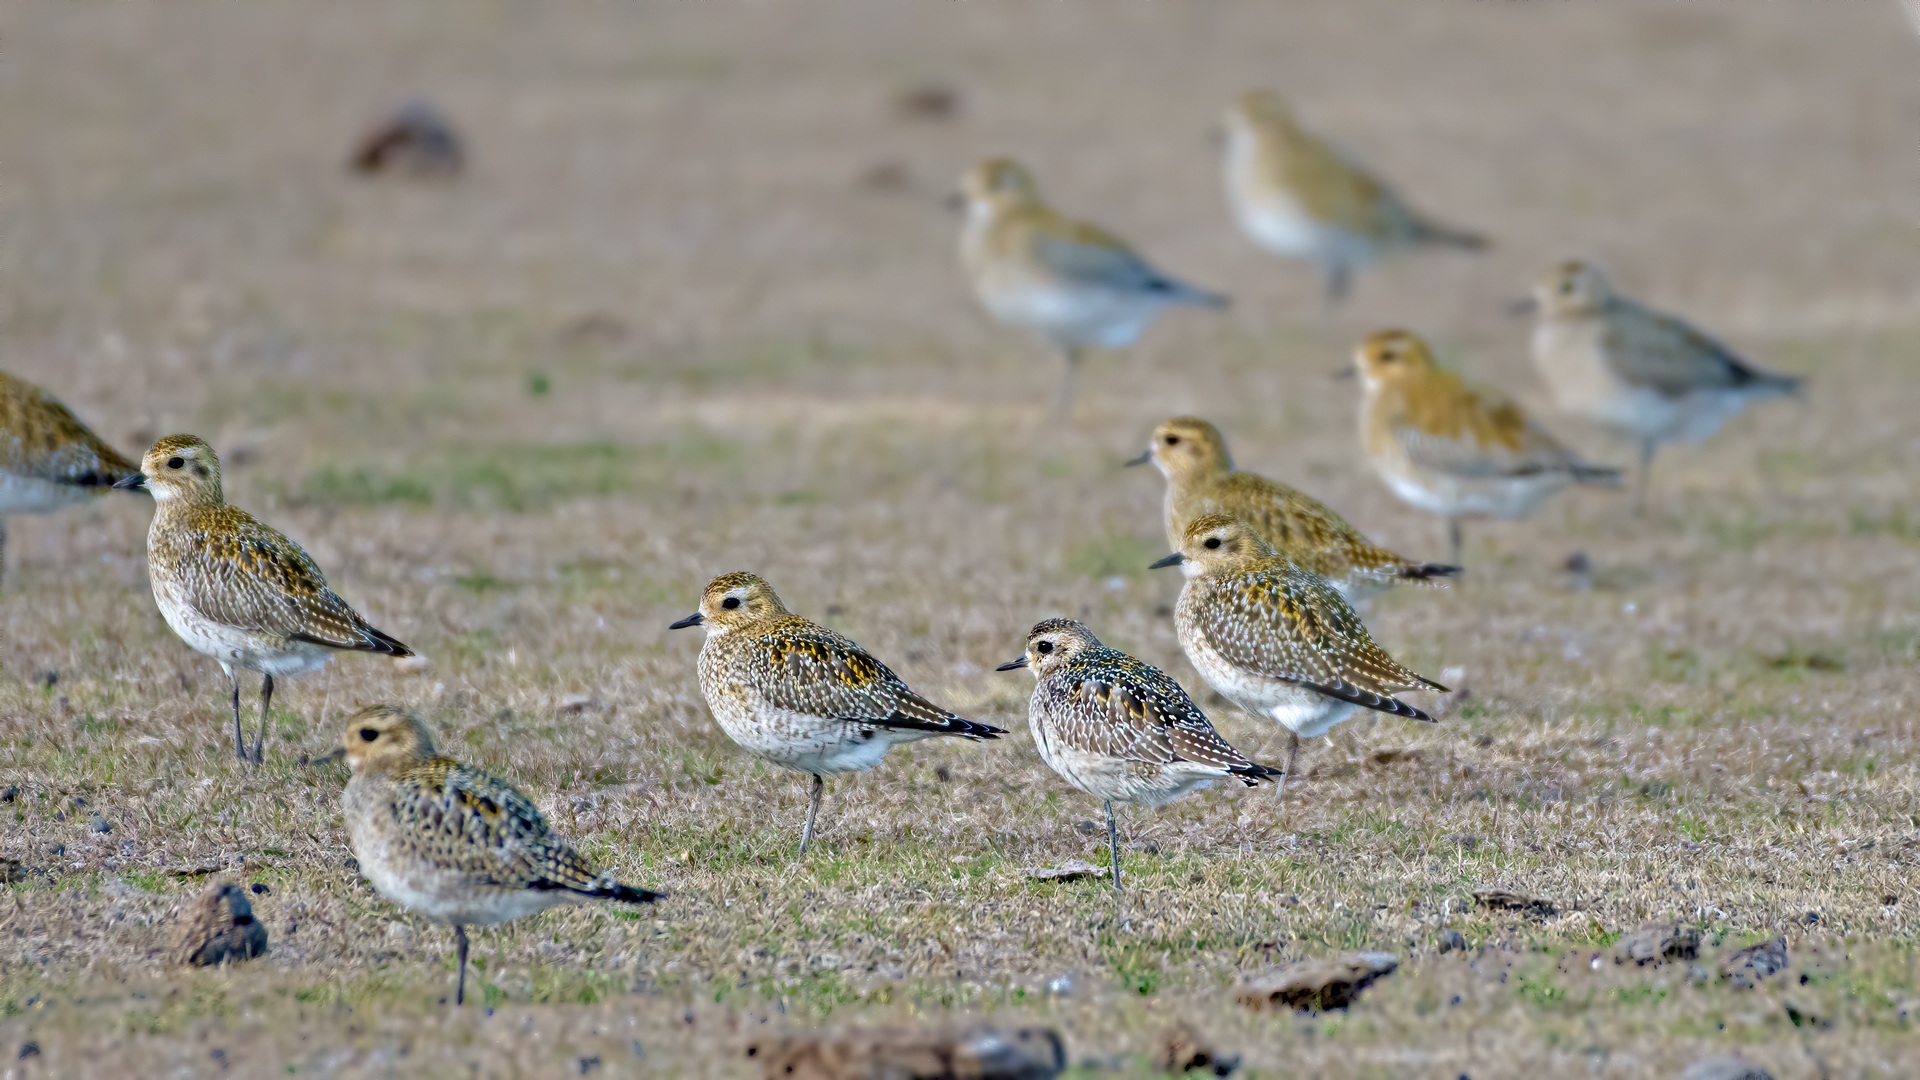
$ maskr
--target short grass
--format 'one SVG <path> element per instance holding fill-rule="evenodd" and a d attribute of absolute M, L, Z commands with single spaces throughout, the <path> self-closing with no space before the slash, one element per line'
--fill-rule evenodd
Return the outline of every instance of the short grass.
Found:
<path fill-rule="evenodd" d="M 13 166 L 0 195 L 5 365 L 52 388 L 122 446 L 192 429 L 227 455 L 230 495 L 306 544 L 345 596 L 428 659 L 416 669 L 350 656 L 281 690 L 258 774 L 231 760 L 222 674 L 170 635 L 145 592 L 140 499 L 12 523 L 0 647 L 0 850 L 25 871 L 0 897 L 0 1067 L 32 1075 L 741 1073 L 752 1032 L 989 1016 L 1059 1025 L 1078 1069 L 1143 1074 L 1161 1028 L 1190 1019 L 1260 1076 L 1671 1076 L 1705 1054 L 1740 1052 L 1782 1078 L 1920 1073 L 1920 799 L 1915 798 L 1920 328 L 1909 235 L 1913 44 L 1892 6 L 1397 6 L 1248 4 L 1114 9 L 818 6 L 728 13 L 698 5 L 552 13 L 448 6 L 46 7 L 13 13 L 0 132 Z M 1284 801 L 1235 788 L 1124 816 L 1127 891 L 1029 881 L 1024 869 L 1105 854 L 1096 808 L 1041 767 L 1022 724 L 1029 676 L 994 673 L 1038 618 L 1067 613 L 1201 690 L 1172 634 L 1155 475 L 1119 469 L 1158 418 L 1194 410 L 1224 426 L 1242 463 L 1315 491 L 1376 538 L 1412 555 L 1439 555 L 1441 525 L 1399 505 L 1352 458 L 1353 387 L 1329 377 L 1359 334 L 1395 322 L 1429 333 L 1452 363 L 1510 387 L 1592 457 L 1626 462 L 1631 449 L 1549 413 L 1502 303 L 1565 254 L 1601 257 L 1629 287 L 1692 313 L 1765 363 L 1808 377 L 1805 399 L 1755 409 L 1705 445 L 1663 452 L 1646 520 L 1600 492 L 1569 495 L 1528 524 L 1474 526 L 1460 585 L 1381 596 L 1366 618 L 1396 655 L 1469 691 L 1432 727 L 1364 717 L 1309 745 Z M 475 1008 L 453 1013 L 450 935 L 380 900 L 351 868 L 337 805 L 342 767 L 314 764 L 352 707 L 385 699 L 421 708 L 453 754 L 511 776 L 596 860 L 671 897 L 649 910 L 567 909 L 474 935 Z M 715 572 L 760 570 L 796 609 L 851 634 L 936 700 L 1014 733 L 995 745 L 920 744 L 831 787 L 820 847 L 795 860 L 804 784 L 739 755 L 707 717 L 692 670 L 699 632 L 667 632 Z M 1074 424 L 1039 422 L 1057 372 L 1042 349 L 986 324 L 961 291 L 939 198 L 969 159 L 1005 149 L 1025 155 L 1062 202 L 1125 231 L 1171 270 L 1236 294 L 1232 314 L 1170 316 L 1138 350 L 1093 360 Z M 1258 83 L 1274 83 L 1437 214 L 1495 235 L 1484 258 L 1410 258 L 1364 278 L 1347 309 L 1320 312 L 1312 275 L 1252 251 L 1221 211 L 1204 130 L 1222 100 Z M 345 141 L 390 95 L 436 95 L 470 134 L 477 168 L 450 188 L 353 183 L 338 172 Z M 228 971 L 177 971 L 161 958 L 171 906 L 216 876 L 259 885 L 272 956 Z M 1404 966 L 1340 1015 L 1255 1015 L 1231 1002 L 1243 976 L 1350 949 L 1396 952 Z M 1613 965 L 1613 943 L 1654 919 L 1705 930 L 1702 971 Z M 1754 991 L 1712 978 L 1719 955 L 1783 934 L 1793 967 Z M 960 88 L 960 117 L 931 123 L 890 110 L 896 92 L 931 79 Z M 1256 756 L 1284 749 L 1273 733 L 1202 693 L 1223 733 Z M 1552 899 L 1556 914 L 1530 919 L 1474 906 L 1486 885 Z M 883 164 L 904 186 L 862 184 Z"/>

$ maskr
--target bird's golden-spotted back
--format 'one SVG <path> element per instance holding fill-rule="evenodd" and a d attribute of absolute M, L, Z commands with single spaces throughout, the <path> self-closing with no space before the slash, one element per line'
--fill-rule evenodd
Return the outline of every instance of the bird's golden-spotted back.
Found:
<path fill-rule="evenodd" d="M 38 386 L 5 372 L 0 372 L 0 470 L 57 484 L 103 491 L 137 470 L 135 465 L 84 425 L 64 405 Z"/>

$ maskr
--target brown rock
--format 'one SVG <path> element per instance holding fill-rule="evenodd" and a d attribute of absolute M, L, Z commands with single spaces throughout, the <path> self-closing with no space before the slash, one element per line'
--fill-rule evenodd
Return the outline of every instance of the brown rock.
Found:
<path fill-rule="evenodd" d="M 1509 911 L 1533 917 L 1544 917 L 1557 913 L 1557 907 L 1548 899 L 1529 896 L 1505 889 L 1488 887 L 1476 890 L 1471 894 L 1478 905 L 1490 911 Z"/>
<path fill-rule="evenodd" d="M 1758 1066 L 1750 1064 L 1737 1057 L 1718 1056 L 1699 1060 L 1687 1068 L 1681 1076 L 1681 1080 L 1775 1080 L 1768 1071 Z"/>
<path fill-rule="evenodd" d="M 1192 1024 L 1182 1021 L 1166 1031 L 1161 1037 L 1155 1064 L 1164 1072 L 1178 1076 L 1195 1070 L 1203 1070 L 1219 1077 L 1229 1076 L 1240 1063 L 1240 1055 L 1222 1055 Z"/>
<path fill-rule="evenodd" d="M 268 951 L 268 937 L 265 926 L 254 918 L 244 889 L 236 884 L 222 882 L 213 884 L 187 903 L 181 912 L 170 942 L 169 955 L 177 963 L 199 966 L 208 966 L 251 959 Z"/>
<path fill-rule="evenodd" d="M 1631 963 L 1637 966 L 1657 966 L 1668 962 L 1689 961 L 1697 959 L 1703 934 L 1698 928 L 1675 924 L 1650 924 L 1618 941 L 1614 949 L 1614 963 L 1619 964 Z"/>
<path fill-rule="evenodd" d="M 910 119 L 940 121 L 956 119 L 960 111 L 962 103 L 961 92 L 950 86 L 930 83 L 906 89 L 897 94 L 893 100 L 894 110 L 900 115 Z"/>
<path fill-rule="evenodd" d="M 1286 1008 L 1296 1010 L 1322 1010 L 1346 1008 L 1363 989 L 1397 969 L 1398 958 L 1389 953 L 1356 953 L 1341 957 L 1300 961 L 1266 974 L 1249 977 L 1235 996 L 1242 1005 L 1255 1010 Z"/>
<path fill-rule="evenodd" d="M 1785 939 L 1781 937 L 1738 950 L 1723 957 L 1719 966 L 1721 977 L 1740 989 L 1751 989 L 1760 981 L 1785 969 L 1789 960 Z"/>
<path fill-rule="evenodd" d="M 811 1035 L 759 1040 L 746 1046 L 746 1058 L 759 1062 L 768 1080 L 1049 1080 L 1065 1067 L 1064 1046 L 1058 1034 L 1050 1028 L 1029 1027 L 1006 1032 L 985 1024 L 958 1030 L 937 1028 L 848 1032 L 840 1035 Z"/>
<path fill-rule="evenodd" d="M 461 139 L 445 116 L 429 101 L 412 101 L 403 104 L 366 132 L 356 144 L 349 165 L 351 171 L 360 174 L 390 174 L 434 178 L 449 178 L 458 175 L 465 167 L 465 154 Z"/>
<path fill-rule="evenodd" d="M 1027 878 L 1033 880 L 1067 882 L 1093 877 L 1106 877 L 1110 872 L 1109 868 L 1104 866 L 1096 866 L 1085 859 L 1069 859 L 1056 867 L 1028 867 L 1024 872 Z"/>

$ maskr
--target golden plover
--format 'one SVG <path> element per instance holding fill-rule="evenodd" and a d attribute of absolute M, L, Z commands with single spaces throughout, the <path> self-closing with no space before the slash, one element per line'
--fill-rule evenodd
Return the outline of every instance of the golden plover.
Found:
<path fill-rule="evenodd" d="M 597 870 L 567 842 L 552 834 L 540 810 L 509 782 L 436 753 L 429 731 L 417 717 L 397 706 L 382 704 L 362 709 L 350 718 L 342 734 L 344 756 L 353 774 L 341 797 L 345 819 L 360 870 L 383 897 L 454 929 L 459 971 L 456 1005 L 463 1003 L 468 953 L 466 926 L 486 926 L 541 912 L 554 905 L 604 900 L 635 904 L 651 902 L 663 894 L 626 885 Z"/>
<path fill-rule="evenodd" d="M 1626 432 L 1640 442 L 1641 467 L 1635 483 L 1635 512 L 1643 510 L 1652 460 L 1659 444 L 1707 438 L 1752 400 L 1788 395 L 1798 390 L 1800 379 L 1760 371 L 1721 343 L 1678 318 L 1613 292 L 1601 271 L 1586 263 L 1574 261 L 1559 265 L 1533 288 L 1533 303 L 1537 319 L 1531 342 L 1533 359 L 1563 411 L 1586 416 Z"/>
<path fill-rule="evenodd" d="M 1487 246 L 1483 237 L 1433 223 L 1410 209 L 1395 192 L 1332 145 L 1302 128 L 1285 102 L 1273 91 L 1257 90 L 1243 95 L 1226 112 L 1225 180 L 1228 197 L 1242 231 L 1257 244 L 1278 255 L 1317 264 L 1324 273 L 1329 304 L 1344 297 L 1353 274 L 1389 254 L 1423 245 L 1441 245 L 1476 250 Z"/>
<path fill-rule="evenodd" d="M 1029 722 L 1038 751 L 1047 765 L 1074 787 L 1105 802 L 1114 888 L 1122 887 L 1114 801 L 1158 807 L 1214 780 L 1234 776 L 1249 787 L 1280 772 L 1249 760 L 1227 744 L 1176 681 L 1152 666 L 1103 644 L 1083 623 L 1052 617 L 1031 628 L 1022 657 L 998 667 L 1002 672 L 1027 666 L 1037 679 L 1029 707 Z"/>
<path fill-rule="evenodd" d="M 136 471 L 136 466 L 76 419 L 66 407 L 41 388 L 5 372 L 0 372 L 0 574 L 4 571 L 6 532 L 5 515 L 46 513 L 93 499 Z"/>
<path fill-rule="evenodd" d="M 1058 415 L 1070 410 L 1076 372 L 1084 347 L 1121 348 L 1133 344 L 1168 305 L 1192 305 L 1217 308 L 1227 305 L 1226 297 L 1188 285 L 1158 271 L 1121 239 L 1093 225 L 1067 218 L 1042 200 L 1034 177 L 1015 161 L 999 158 L 981 162 L 962 178 L 966 215 L 960 246 L 961 262 L 981 303 L 999 323 L 1035 330 L 1061 352 L 1067 368 L 1054 406 Z"/>
<path fill-rule="evenodd" d="M 237 755 L 247 760 L 240 715 L 238 669 L 257 671 L 263 675 L 259 726 L 250 760 L 259 765 L 275 676 L 291 677 L 323 666 L 333 651 L 363 651 L 403 658 L 414 655 L 406 645 L 374 628 L 328 587 L 319 566 L 297 543 L 224 501 L 219 460 L 211 446 L 196 436 L 181 434 L 160 438 L 144 456 L 140 469 L 114 486 L 150 490 L 157 505 L 148 538 L 148 571 L 156 603 L 169 626 L 191 648 L 218 661 L 230 680 Z"/>
<path fill-rule="evenodd" d="M 1453 562 L 1460 562 L 1462 517 L 1527 518 L 1548 498 L 1572 483 L 1614 487 L 1621 481 L 1618 469 L 1587 464 L 1533 421 L 1517 404 L 1489 389 L 1469 388 L 1456 374 L 1437 365 L 1423 340 L 1403 330 L 1386 330 L 1371 335 L 1356 349 L 1356 364 L 1364 390 L 1359 416 L 1362 446 L 1369 462 L 1394 493 L 1410 505 L 1448 517 Z"/>
<path fill-rule="evenodd" d="M 787 610 L 769 585 L 755 574 L 736 572 L 718 576 L 707 585 L 698 612 L 670 625 L 674 629 L 701 625 L 707 634 L 697 662 L 702 691 L 717 722 L 732 740 L 750 753 L 779 766 L 812 775 L 812 788 L 799 854 L 804 855 L 814 835 L 826 776 L 866 770 L 876 766 L 893 745 L 944 734 L 979 740 L 998 738 L 1005 730 L 959 718 L 915 693 L 895 674 L 854 642 Z"/>
<path fill-rule="evenodd" d="M 1325 505 L 1292 487 L 1235 468 L 1223 437 L 1215 425 L 1198 417 L 1175 417 L 1155 427 L 1145 453 L 1125 463 L 1130 466 L 1152 463 L 1166 478 L 1165 519 L 1169 545 L 1178 548 L 1191 521 L 1202 513 L 1223 512 L 1256 526 L 1264 540 L 1298 564 L 1324 576 L 1351 599 L 1398 581 L 1432 582 L 1459 573 L 1459 567 L 1415 562 L 1378 546 Z"/>
<path fill-rule="evenodd" d="M 1280 784 L 1294 773 L 1300 738 L 1321 735 L 1362 707 L 1426 722 L 1434 718 L 1392 696 L 1398 691 L 1447 688 L 1402 666 L 1372 640 L 1358 615 L 1325 577 L 1301 568 L 1275 551 L 1251 524 L 1221 513 L 1209 513 L 1192 520 L 1178 550 L 1151 565 L 1158 567 L 1181 565 L 1186 577 L 1176 609 L 1176 630 L 1183 650 L 1208 684 L 1248 713 L 1277 721 L 1289 731 L 1288 761 Z"/>

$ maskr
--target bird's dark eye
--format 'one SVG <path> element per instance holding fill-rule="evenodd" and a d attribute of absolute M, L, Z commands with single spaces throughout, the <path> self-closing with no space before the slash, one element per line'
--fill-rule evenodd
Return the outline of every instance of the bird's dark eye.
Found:
<path fill-rule="evenodd" d="M 1167 435 L 1164 440 L 1166 445 L 1176 445 L 1180 442 L 1180 438 L 1176 435 Z"/>
<path fill-rule="evenodd" d="M 372 742 L 377 740 L 379 736 L 378 730 L 370 727 L 360 729 L 359 734 L 363 741 L 368 742 Z"/>
<path fill-rule="evenodd" d="M 1204 546 L 1209 549 L 1218 549 L 1221 545 L 1222 541 L 1217 537 L 1209 537 L 1204 542 Z"/>
<path fill-rule="evenodd" d="M 1052 642 L 1043 640 L 1035 644 L 1035 651 L 1043 655 L 1049 654 L 1053 651 L 1054 647 Z"/>
<path fill-rule="evenodd" d="M 729 596 L 723 600 L 722 607 L 728 609 L 735 609 L 741 606 L 741 598 Z"/>
<path fill-rule="evenodd" d="M 166 466 L 171 469 L 179 469 L 183 467 L 185 463 L 183 457 L 176 456 L 169 459 Z"/>

